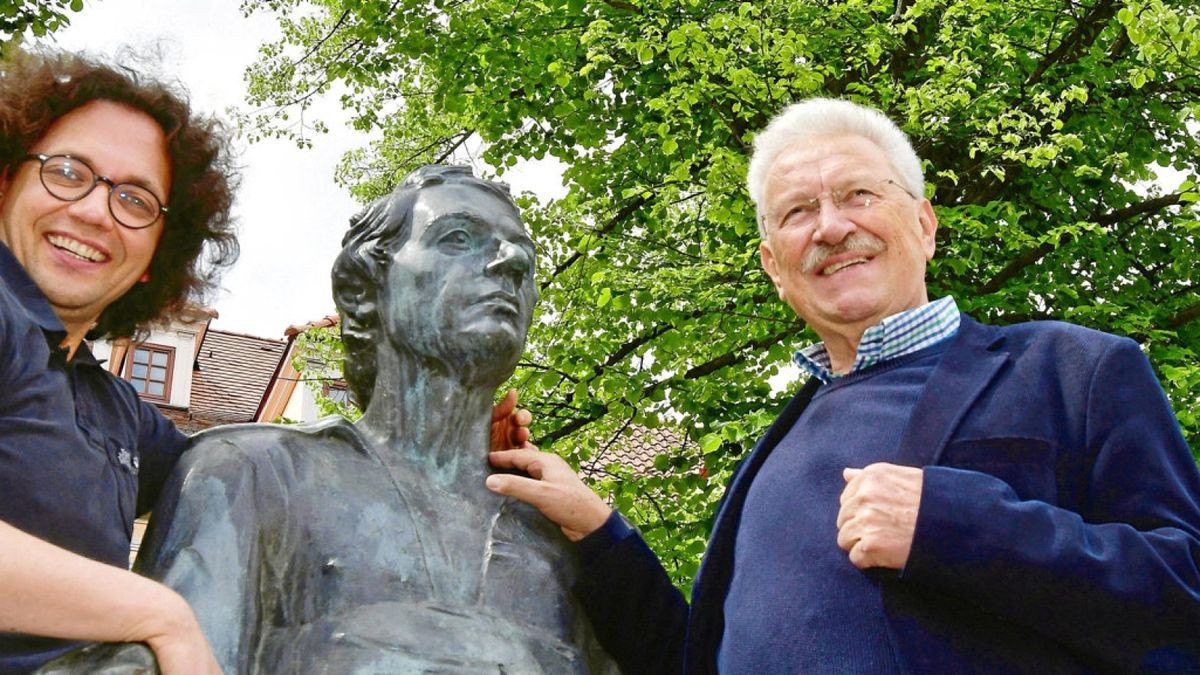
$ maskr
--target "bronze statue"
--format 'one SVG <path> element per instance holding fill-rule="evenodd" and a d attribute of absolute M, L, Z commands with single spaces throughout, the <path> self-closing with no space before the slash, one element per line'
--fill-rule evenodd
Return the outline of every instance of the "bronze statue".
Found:
<path fill-rule="evenodd" d="M 346 377 L 365 415 L 355 424 L 337 418 L 300 426 L 237 425 L 210 430 L 195 437 L 154 516 L 136 568 L 178 590 L 191 603 L 222 666 L 229 673 L 322 672 L 337 673 L 480 672 L 523 673 L 616 672 L 569 593 L 579 561 L 559 530 L 526 505 L 494 495 L 485 488 L 493 394 L 512 372 L 523 348 L 537 294 L 533 279 L 535 251 L 505 187 L 475 178 L 465 167 L 426 166 L 410 174 L 391 196 L 378 200 L 353 219 L 332 275 L 346 349 Z"/>

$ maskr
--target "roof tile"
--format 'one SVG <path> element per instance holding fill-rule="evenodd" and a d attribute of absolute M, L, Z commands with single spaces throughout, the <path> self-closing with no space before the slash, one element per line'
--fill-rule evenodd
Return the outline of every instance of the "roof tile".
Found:
<path fill-rule="evenodd" d="M 283 341 L 209 329 L 197 355 L 191 395 L 190 417 L 196 420 L 216 423 L 253 422 L 254 415 L 265 391 L 284 353 L 287 344 Z"/>

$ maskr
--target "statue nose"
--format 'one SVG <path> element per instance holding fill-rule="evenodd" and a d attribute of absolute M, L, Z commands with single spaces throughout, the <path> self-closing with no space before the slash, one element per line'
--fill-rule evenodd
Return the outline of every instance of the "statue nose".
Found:
<path fill-rule="evenodd" d="M 503 274 L 513 277 L 518 287 L 523 280 L 525 275 L 529 273 L 532 263 L 529 255 L 522 247 L 507 241 L 501 241 L 495 256 L 488 264 L 486 269 L 489 274 Z"/>

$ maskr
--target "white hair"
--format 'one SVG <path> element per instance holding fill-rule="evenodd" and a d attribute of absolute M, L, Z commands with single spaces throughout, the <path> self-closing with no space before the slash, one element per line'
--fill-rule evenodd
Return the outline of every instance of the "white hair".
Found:
<path fill-rule="evenodd" d="M 924 195 L 924 180 L 921 162 L 908 138 L 895 123 L 878 110 L 847 101 L 827 98 L 811 98 L 789 106 L 776 116 L 756 138 L 747 176 L 747 188 L 756 208 L 760 236 L 765 239 L 767 235 L 762 212 L 765 182 L 768 170 L 782 152 L 799 144 L 806 138 L 842 135 L 852 135 L 864 138 L 878 145 L 903 186 L 911 194 L 920 196 Z"/>

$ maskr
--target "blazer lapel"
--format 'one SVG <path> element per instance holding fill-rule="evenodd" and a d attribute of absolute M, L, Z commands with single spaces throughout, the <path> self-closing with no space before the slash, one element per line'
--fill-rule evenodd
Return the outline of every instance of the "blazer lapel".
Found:
<path fill-rule="evenodd" d="M 968 410 L 999 370 L 1010 358 L 1008 354 L 997 349 L 1004 340 L 994 328 L 980 324 L 964 314 L 961 319 L 959 331 L 931 375 L 923 390 L 901 440 L 896 464 L 920 467 L 936 464 L 949 438 Z"/>

